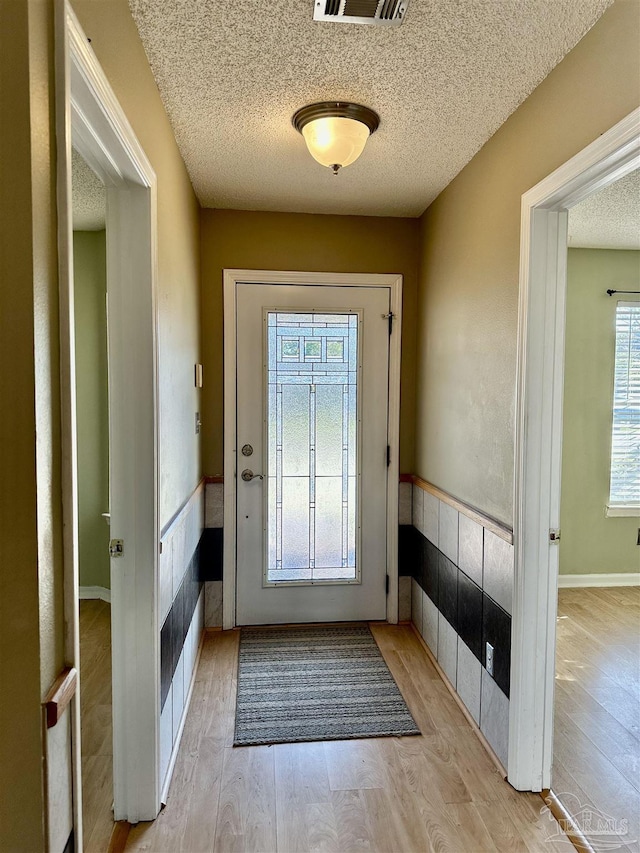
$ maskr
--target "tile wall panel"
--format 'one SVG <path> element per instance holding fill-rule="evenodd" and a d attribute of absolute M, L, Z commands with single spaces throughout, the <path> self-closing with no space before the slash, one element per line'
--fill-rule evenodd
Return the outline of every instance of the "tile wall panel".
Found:
<path fill-rule="evenodd" d="M 222 627 L 222 580 L 218 581 L 209 581 L 205 582 L 205 626 L 209 628 L 217 628 Z"/>
<path fill-rule="evenodd" d="M 204 624 L 204 586 L 200 578 L 201 537 L 204 518 L 204 486 L 199 486 L 177 516 L 163 533 L 159 566 L 159 586 L 161 619 L 160 642 L 160 761 L 161 777 L 166 784 L 166 775 L 171 762 L 171 755 L 178 746 L 177 740 L 196 665 L 198 648 Z"/>
<path fill-rule="evenodd" d="M 441 552 L 447 556 L 453 563 L 458 564 L 458 548 L 459 526 L 458 511 L 449 505 L 440 501 L 439 514 L 438 541 L 437 546 Z"/>
<path fill-rule="evenodd" d="M 440 503 L 439 499 L 430 493 L 423 491 L 424 519 L 424 535 L 429 540 L 438 548 L 439 543 L 439 511 Z"/>
<path fill-rule="evenodd" d="M 477 724 L 480 725 L 482 665 L 475 654 L 459 636 L 457 648 L 457 673 L 456 690 Z"/>
<path fill-rule="evenodd" d="M 458 607 L 457 630 L 461 639 L 469 648 L 480 662 L 482 654 L 483 618 L 483 594 L 481 588 L 470 579 L 461 570 L 458 574 Z"/>
<path fill-rule="evenodd" d="M 508 751 L 509 716 L 509 700 L 495 682 L 488 674 L 486 669 L 482 668 L 481 700 L 480 707 L 480 728 L 505 768 L 507 767 Z"/>
<path fill-rule="evenodd" d="M 423 592 L 422 611 L 422 636 L 436 658 L 438 655 L 438 631 L 439 611 L 436 605 L 426 592 Z"/>
<path fill-rule="evenodd" d="M 440 553 L 435 545 L 427 539 L 422 537 L 421 547 L 423 558 L 423 586 L 425 591 L 436 607 L 439 605 L 439 570 L 438 566 Z"/>
<path fill-rule="evenodd" d="M 432 530 L 434 539 L 415 530 L 413 537 L 405 532 L 404 563 L 413 566 L 412 621 L 441 666 L 445 674 L 506 768 L 508 745 L 508 720 L 511 635 L 511 618 L 504 604 L 511 601 L 513 565 L 513 546 L 418 486 L 414 485 L 414 508 L 420 501 L 415 499 L 417 492 L 423 492 L 423 528 Z M 485 667 L 486 641 L 494 645 L 494 675 L 490 677 Z M 437 538 L 433 524 L 426 522 L 427 512 L 432 519 L 438 518 Z M 491 592 L 501 599 L 502 603 L 493 598 Z M 419 597 L 417 586 L 423 592 Z"/>
<path fill-rule="evenodd" d="M 474 520 L 460 513 L 459 518 L 459 550 L 458 566 L 481 588 L 483 584 L 483 554 L 484 528 Z"/>
<path fill-rule="evenodd" d="M 412 484 L 407 482 L 400 482 L 399 487 L 398 514 L 398 521 L 399 525 L 412 525 Z"/>
<path fill-rule="evenodd" d="M 458 570 L 456 565 L 447 557 L 441 552 L 438 557 L 438 606 L 440 611 L 452 626 L 457 631 L 457 607 L 458 585 Z"/>
<path fill-rule="evenodd" d="M 422 625 L 422 590 L 418 582 L 414 579 L 412 579 L 411 609 L 412 619 L 415 624 Z"/>
<path fill-rule="evenodd" d="M 494 649 L 494 668 L 493 677 L 495 681 L 508 698 L 510 694 L 510 659 L 511 617 L 489 597 L 485 595 L 483 605 L 483 641 L 482 646 L 483 654 L 482 663 L 486 667 L 486 644 L 490 643 Z"/>
<path fill-rule="evenodd" d="M 448 621 L 440 610 L 438 621 L 438 646 L 437 659 L 445 674 L 455 689 L 457 684 L 457 651 L 458 637 L 455 629 Z"/>
<path fill-rule="evenodd" d="M 399 576 L 399 622 L 406 622 L 411 620 L 411 594 L 412 578 L 405 576 Z"/>
<path fill-rule="evenodd" d="M 413 525 L 419 532 L 424 534 L 424 523 L 423 500 L 424 493 L 422 489 L 416 490 L 414 486 L 413 490 L 412 509 L 412 521 Z"/>
<path fill-rule="evenodd" d="M 490 531 L 485 530 L 484 541 L 484 568 L 483 587 L 486 593 L 508 613 L 512 612 L 512 601 L 514 560 L 513 547 Z"/>

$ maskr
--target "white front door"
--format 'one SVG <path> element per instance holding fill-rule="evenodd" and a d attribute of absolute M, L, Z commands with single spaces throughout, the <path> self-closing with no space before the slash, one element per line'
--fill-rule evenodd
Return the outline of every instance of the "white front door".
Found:
<path fill-rule="evenodd" d="M 386 619 L 387 467 L 390 287 L 236 284 L 237 351 L 237 625 Z"/>

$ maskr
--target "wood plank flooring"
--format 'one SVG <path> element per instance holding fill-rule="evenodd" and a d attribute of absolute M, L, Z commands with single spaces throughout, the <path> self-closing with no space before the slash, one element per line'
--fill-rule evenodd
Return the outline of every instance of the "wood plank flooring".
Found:
<path fill-rule="evenodd" d="M 619 821 L 628 820 L 628 832 L 620 837 L 620 851 L 640 851 L 640 587 L 603 589 L 559 589 L 557 644 L 554 755 L 552 786 L 555 794 L 570 813 L 576 813 L 576 803 L 590 807 Z M 584 835 L 596 846 L 596 836 L 583 828 Z"/>
<path fill-rule="evenodd" d="M 106 853 L 114 825 L 112 808 L 113 796 L 111 636 L 111 621 L 110 604 L 100 600 L 80 600 L 80 673 L 81 717 L 84 853 Z"/>
<path fill-rule="evenodd" d="M 164 853 L 253 853 L 305 853 L 311 851 L 402 853 L 478 853 L 485 850 L 509 853 L 570 852 L 574 849 L 566 839 L 547 840 L 559 831 L 556 823 L 541 813 L 542 801 L 538 795 L 517 793 L 501 777 L 430 662 L 416 635 L 409 626 L 372 625 L 374 634 L 423 735 L 404 738 L 385 738 L 232 748 L 239 631 L 207 633 L 166 808 L 153 823 L 141 823 L 131 829 L 125 850 Z"/>

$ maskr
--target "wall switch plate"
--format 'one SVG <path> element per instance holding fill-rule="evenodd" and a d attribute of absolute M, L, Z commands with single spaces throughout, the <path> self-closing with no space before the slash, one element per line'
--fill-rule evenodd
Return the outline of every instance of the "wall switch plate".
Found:
<path fill-rule="evenodd" d="M 203 388 L 203 366 L 200 362 L 195 365 L 195 388 Z"/>
<path fill-rule="evenodd" d="M 486 645 L 486 665 L 485 667 L 489 675 L 493 676 L 494 666 L 494 648 L 491 644 L 487 642 Z"/>

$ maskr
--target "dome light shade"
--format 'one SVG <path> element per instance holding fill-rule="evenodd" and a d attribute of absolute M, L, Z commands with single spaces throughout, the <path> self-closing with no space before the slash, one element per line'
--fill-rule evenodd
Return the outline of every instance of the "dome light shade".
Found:
<path fill-rule="evenodd" d="M 316 161 L 322 165 L 331 168 L 334 174 L 338 174 L 339 169 L 352 163 L 360 156 L 370 135 L 378 128 L 379 120 L 377 114 L 368 108 L 355 104 L 340 102 L 324 102 L 306 106 L 297 111 L 293 116 L 292 123 L 303 136 L 309 151 Z"/>

